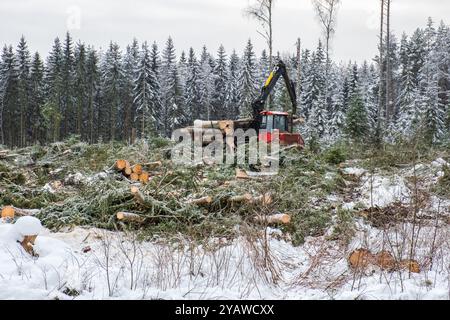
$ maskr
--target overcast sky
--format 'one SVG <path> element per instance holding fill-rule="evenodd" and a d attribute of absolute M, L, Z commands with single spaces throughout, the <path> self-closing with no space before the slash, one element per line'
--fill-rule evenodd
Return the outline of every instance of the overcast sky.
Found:
<path fill-rule="evenodd" d="M 197 52 L 204 44 L 214 53 L 222 42 L 228 52 L 234 48 L 241 53 L 248 38 L 252 39 L 258 54 L 264 47 L 264 42 L 256 32 L 257 23 L 247 19 L 243 14 L 243 10 L 249 2 L 248 0 L 0 0 L 0 42 L 16 45 L 21 35 L 25 35 L 31 50 L 47 54 L 56 35 L 62 37 L 68 29 L 74 38 L 99 47 L 106 47 L 110 40 L 117 41 L 123 48 L 135 37 L 141 41 L 157 42 L 162 46 L 169 35 L 173 37 L 177 50 L 186 50 L 192 45 Z M 343 0 L 338 16 L 338 25 L 333 47 L 333 55 L 336 60 L 358 60 L 371 59 L 376 54 L 380 0 Z M 274 19 L 275 50 L 282 52 L 294 52 L 296 38 L 300 37 L 307 48 L 314 48 L 320 35 L 320 30 L 310 0 L 277 0 L 275 4 Z M 416 28 L 425 26 L 427 17 L 431 16 L 436 22 L 450 17 L 450 0 L 392 0 L 393 31 L 400 36 L 403 31 L 410 33 Z"/>

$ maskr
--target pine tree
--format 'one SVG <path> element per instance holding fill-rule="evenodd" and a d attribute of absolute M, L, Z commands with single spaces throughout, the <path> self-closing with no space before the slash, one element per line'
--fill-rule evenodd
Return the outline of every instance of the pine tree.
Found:
<path fill-rule="evenodd" d="M 87 81 L 86 58 L 86 48 L 84 44 L 79 42 L 76 46 L 74 56 L 74 63 L 75 67 L 74 74 L 74 92 L 76 116 L 75 119 L 75 131 L 82 139 L 86 139 L 85 121 L 86 117 L 87 93 Z"/>
<path fill-rule="evenodd" d="M 19 125 L 16 120 L 20 118 L 20 114 L 17 110 L 18 100 L 19 100 L 18 83 L 18 75 L 16 61 L 12 46 L 7 46 L 5 45 L 2 52 L 2 60 L 0 73 L 1 89 L 2 114 L 2 130 L 4 137 L 2 142 L 8 145 L 15 146 L 20 145 L 20 138 L 17 134 L 17 128 Z"/>
<path fill-rule="evenodd" d="M 61 109 L 62 111 L 63 79 L 62 75 L 63 59 L 63 55 L 61 43 L 58 37 L 56 38 L 51 51 L 47 59 L 47 62 L 45 66 L 44 87 L 44 91 L 46 96 L 45 103 L 41 110 L 41 113 L 44 120 L 47 141 L 56 141 L 60 139 L 60 127 L 62 116 Z"/>
<path fill-rule="evenodd" d="M 214 117 L 217 119 L 223 119 L 227 118 L 227 115 L 225 107 L 226 94 L 228 80 L 227 65 L 227 57 L 223 45 L 221 45 L 218 50 L 218 56 L 216 60 L 215 67 L 213 71 L 214 81 L 214 91 L 212 97 L 212 102 L 214 113 Z"/>
<path fill-rule="evenodd" d="M 137 115 L 136 111 L 135 96 L 135 83 L 137 76 L 137 70 L 140 64 L 140 58 L 139 45 L 137 40 L 134 38 L 132 44 L 127 46 L 123 59 L 123 67 L 124 75 L 122 83 L 122 99 L 124 116 L 123 119 L 123 126 L 122 128 L 125 140 L 130 141 L 134 138 L 133 134 L 140 126 L 140 122 L 136 120 Z"/>
<path fill-rule="evenodd" d="M 201 115 L 201 110 L 200 106 L 201 98 L 201 88 L 199 70 L 199 65 L 196 57 L 193 48 L 189 49 L 187 64 L 187 80 L 185 89 L 184 94 L 184 99 L 188 117 L 187 118 L 188 122 L 192 124 L 195 119 L 200 119 Z"/>
<path fill-rule="evenodd" d="M 368 122 L 366 109 L 358 87 L 354 93 L 353 93 L 348 111 L 346 117 L 346 122 L 345 131 L 348 136 L 353 139 L 359 141 L 365 140 L 367 138 L 367 134 Z"/>
<path fill-rule="evenodd" d="M 45 137 L 42 128 L 44 123 L 40 112 L 41 108 L 44 104 L 44 89 L 43 85 L 44 73 L 44 64 L 38 52 L 36 52 L 33 57 L 31 65 L 30 74 L 30 83 L 31 87 L 30 91 L 29 112 L 29 128 L 31 131 L 31 142 L 35 143 L 36 141 L 45 142 Z"/>
<path fill-rule="evenodd" d="M 185 117 L 182 103 L 180 82 L 179 78 L 174 45 L 171 37 L 169 37 L 164 48 L 162 58 L 161 76 L 162 90 L 162 109 L 161 116 L 162 132 L 164 136 L 170 136 L 172 130 L 178 127 L 183 123 L 185 123 Z"/>
<path fill-rule="evenodd" d="M 31 134 L 27 129 L 31 125 L 27 119 L 29 119 L 28 116 L 30 93 L 31 86 L 30 83 L 30 69 L 31 59 L 27 44 L 25 38 L 22 36 L 18 45 L 16 53 L 16 57 L 18 72 L 18 104 L 20 116 L 19 125 L 19 146 L 25 146 L 31 135 Z"/>
<path fill-rule="evenodd" d="M 117 131 L 119 120 L 119 113 L 122 118 L 123 111 L 121 108 L 121 86 L 124 74 L 122 66 L 122 60 L 119 46 L 115 43 L 111 42 L 108 50 L 105 55 L 102 67 L 102 105 L 99 114 L 100 137 L 104 139 L 114 140 L 119 138 L 119 134 Z"/>
<path fill-rule="evenodd" d="M 155 131 L 155 119 L 153 115 L 155 113 L 154 106 L 154 102 L 157 98 L 153 90 L 156 79 L 155 75 L 151 67 L 151 62 L 149 50 L 147 42 L 142 45 L 141 55 L 135 85 L 135 98 L 134 102 L 136 103 L 140 126 L 140 136 L 144 137 Z"/>
<path fill-rule="evenodd" d="M 66 38 L 64 44 L 62 57 L 61 74 L 61 84 L 62 88 L 61 95 L 61 113 L 63 116 L 63 120 L 61 130 L 61 137 L 65 138 L 70 134 L 75 132 L 75 128 L 73 119 L 76 119 L 76 114 L 74 106 L 75 101 L 74 96 L 73 90 L 74 86 L 74 61 L 73 44 L 72 39 L 69 33 L 67 31 Z"/>
<path fill-rule="evenodd" d="M 226 113 L 230 119 L 237 119 L 239 115 L 239 104 L 240 100 L 239 91 L 239 62 L 240 64 L 239 57 L 234 50 L 229 59 L 228 77 L 226 93 L 225 102 L 225 109 Z"/>
<path fill-rule="evenodd" d="M 212 59 L 205 45 L 201 53 L 199 66 L 200 92 L 201 95 L 200 104 L 202 108 L 201 113 L 201 119 L 213 120 L 214 116 L 214 112 L 212 102 L 212 98 L 214 91 L 214 81 L 213 72 L 214 68 L 211 62 Z"/>
<path fill-rule="evenodd" d="M 240 101 L 240 117 L 244 118 L 250 116 L 252 116 L 253 112 L 252 107 L 252 103 L 255 98 L 258 91 L 255 80 L 256 80 L 256 70 L 255 55 L 253 50 L 253 46 L 250 39 L 248 40 L 247 45 L 245 49 L 244 54 L 242 61 L 239 79 L 240 93 L 239 91 Z"/>
<path fill-rule="evenodd" d="M 98 113 L 100 94 L 101 96 L 100 87 L 100 76 L 98 64 L 99 59 L 98 58 L 97 53 L 92 47 L 88 47 L 87 59 L 86 64 L 86 71 L 87 77 L 86 81 L 87 110 L 87 137 L 89 142 L 94 143 L 98 137 L 98 132 L 96 124 L 98 123 Z"/>

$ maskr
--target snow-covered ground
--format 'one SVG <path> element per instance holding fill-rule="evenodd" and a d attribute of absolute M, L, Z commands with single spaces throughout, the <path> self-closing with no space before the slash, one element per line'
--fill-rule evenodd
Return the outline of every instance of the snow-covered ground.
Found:
<path fill-rule="evenodd" d="M 170 242 L 165 239 L 156 239 L 151 242 L 138 242 L 135 235 L 89 228 L 75 228 L 70 231 L 53 233 L 44 228 L 37 238 L 34 250 L 40 256 L 34 259 L 20 246 L 14 225 L 0 222 L 0 299 L 450 299 L 450 230 L 448 222 L 441 218 L 450 214 L 448 199 L 442 199 L 432 196 L 427 209 L 433 218 L 414 226 L 409 222 L 403 222 L 385 230 L 374 228 L 358 217 L 355 223 L 353 236 L 348 246 L 339 241 L 330 241 L 333 227 L 323 237 L 309 237 L 303 245 L 294 247 L 284 233 L 276 229 L 267 229 L 268 239 L 267 246 L 262 234 L 240 228 L 241 236 L 234 240 L 211 239 L 199 247 L 182 238 Z M 378 173 L 370 176 L 365 170 L 358 168 L 347 168 L 345 173 L 360 176 L 360 184 L 355 191 L 360 197 L 346 206 L 386 206 L 396 202 L 409 203 L 411 194 L 407 181 L 411 174 L 410 167 L 391 177 Z M 389 272 L 374 268 L 364 274 L 356 273 L 349 269 L 347 259 L 349 253 L 358 248 L 368 248 L 372 251 L 388 250 L 398 259 L 410 258 L 413 243 L 413 255 L 422 268 L 419 274 L 411 274 L 407 271 Z M 439 177 L 442 167 L 442 160 L 415 169 L 431 184 Z"/>

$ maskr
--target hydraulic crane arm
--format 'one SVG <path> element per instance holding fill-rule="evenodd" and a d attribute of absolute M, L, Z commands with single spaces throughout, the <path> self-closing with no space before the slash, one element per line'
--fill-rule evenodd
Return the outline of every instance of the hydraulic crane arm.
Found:
<path fill-rule="evenodd" d="M 283 77 L 291 100 L 292 106 L 292 114 L 296 116 L 297 110 L 297 98 L 294 83 L 290 80 L 285 64 L 280 60 L 271 73 L 265 83 L 262 89 L 259 97 L 252 103 L 253 111 L 253 116 L 259 126 L 261 118 L 260 113 L 264 110 L 264 106 L 270 94 L 281 76 Z"/>

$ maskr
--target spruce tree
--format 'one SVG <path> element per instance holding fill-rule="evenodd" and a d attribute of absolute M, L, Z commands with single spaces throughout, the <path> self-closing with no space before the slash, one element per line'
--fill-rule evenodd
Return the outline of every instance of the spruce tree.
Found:
<path fill-rule="evenodd" d="M 256 97 L 258 90 L 256 83 L 256 68 L 255 55 L 253 50 L 253 46 L 250 39 L 248 41 L 244 53 L 242 61 L 239 79 L 240 93 L 239 91 L 240 101 L 240 117 L 244 118 L 247 117 L 252 116 L 253 112 L 252 107 L 252 102 Z"/>
<path fill-rule="evenodd" d="M 22 36 L 18 45 L 16 53 L 16 59 L 18 71 L 18 106 L 20 115 L 19 124 L 19 146 L 25 146 L 30 138 L 32 132 L 27 128 L 30 128 L 29 117 L 29 103 L 31 86 L 30 81 L 30 69 L 31 59 L 30 54 L 27 43 L 24 37 Z"/>
<path fill-rule="evenodd" d="M 227 57 L 223 45 L 221 45 L 218 50 L 218 56 L 216 60 L 215 67 L 213 71 L 214 79 L 214 91 L 212 97 L 212 102 L 214 113 L 214 117 L 217 119 L 224 119 L 228 116 L 225 107 L 226 94 L 228 80 L 227 65 Z"/>
<path fill-rule="evenodd" d="M 359 89 L 358 87 L 354 93 L 353 93 L 348 111 L 346 117 L 345 133 L 352 139 L 359 141 L 364 141 L 367 137 L 368 122 L 366 109 Z"/>
<path fill-rule="evenodd" d="M 45 132 L 42 128 L 44 124 L 41 114 L 41 109 L 44 104 L 44 89 L 43 85 L 44 73 L 44 64 L 38 52 L 36 52 L 33 57 L 31 65 L 30 74 L 30 80 L 31 88 L 30 92 L 29 111 L 29 128 L 31 132 L 31 142 L 35 144 L 38 140 L 43 143 L 45 142 Z"/>

